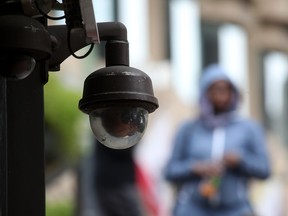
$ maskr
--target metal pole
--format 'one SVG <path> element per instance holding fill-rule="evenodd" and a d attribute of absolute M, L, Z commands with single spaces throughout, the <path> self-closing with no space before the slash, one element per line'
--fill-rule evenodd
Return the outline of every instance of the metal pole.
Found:
<path fill-rule="evenodd" d="M 7 214 L 7 144 L 8 146 L 7 139 L 7 93 L 6 89 L 7 89 L 6 81 L 4 78 L 0 77 L 0 129 L 0 181 L 0 215 L 2 216 L 6 216 Z"/>
<path fill-rule="evenodd" d="M 45 216 L 45 184 L 44 161 L 44 124 L 43 91 L 44 81 L 43 77 L 45 70 L 45 64 L 39 64 L 30 76 L 23 80 L 16 81 L 0 78 L 0 127 L 1 125 L 0 141 L 0 216 L 13 216 L 17 215 L 28 216 Z"/>

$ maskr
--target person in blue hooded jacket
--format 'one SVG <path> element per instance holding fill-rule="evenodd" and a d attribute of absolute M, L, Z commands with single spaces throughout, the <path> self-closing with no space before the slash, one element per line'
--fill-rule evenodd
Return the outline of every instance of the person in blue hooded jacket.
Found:
<path fill-rule="evenodd" d="M 195 119 L 185 121 L 176 134 L 174 144 L 174 148 L 165 168 L 165 175 L 166 179 L 177 186 L 178 190 L 173 213 L 174 216 L 243 216 L 254 215 L 253 208 L 249 196 L 249 180 L 252 178 L 265 179 L 269 177 L 270 173 L 270 165 L 266 145 L 265 135 L 261 126 L 253 120 L 242 117 L 237 113 L 237 108 L 240 98 L 239 91 L 227 75 L 224 69 L 218 65 L 214 64 L 205 69 L 200 81 L 200 94 L 199 101 L 200 111 L 199 116 Z"/>

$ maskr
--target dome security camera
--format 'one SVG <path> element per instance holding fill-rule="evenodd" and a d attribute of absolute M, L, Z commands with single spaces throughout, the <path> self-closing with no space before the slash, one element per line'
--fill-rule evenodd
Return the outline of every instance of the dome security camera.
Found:
<path fill-rule="evenodd" d="M 154 96 L 151 80 L 148 75 L 138 69 L 126 66 L 110 66 L 94 72 L 87 77 L 84 84 L 83 98 L 79 101 L 79 109 L 88 114 L 89 116 L 91 128 L 97 140 L 107 147 L 115 149 L 123 149 L 131 147 L 140 141 L 144 134 L 148 123 L 148 114 L 158 108 L 158 100 Z"/>
<path fill-rule="evenodd" d="M 26 16 L 20 15 L 4 15 L 0 17 L 0 27 L 1 31 L 0 40 L 0 75 L 6 78 L 11 79 L 23 79 L 27 77 L 34 70 L 37 61 L 48 59 L 52 55 L 51 44 L 51 40 L 50 35 L 45 27 L 41 23 L 36 20 Z"/>

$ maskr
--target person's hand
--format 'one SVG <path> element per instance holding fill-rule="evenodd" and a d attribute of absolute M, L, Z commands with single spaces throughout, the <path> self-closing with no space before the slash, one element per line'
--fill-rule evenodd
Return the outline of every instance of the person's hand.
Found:
<path fill-rule="evenodd" d="M 200 162 L 194 165 L 192 169 L 192 172 L 198 175 L 203 177 L 218 176 L 222 174 L 223 172 L 223 164 L 219 162 L 212 161 L 210 162 L 206 162 L 200 163 Z"/>
<path fill-rule="evenodd" d="M 230 152 L 231 153 L 226 153 L 223 158 L 223 161 L 226 167 L 231 168 L 236 168 L 240 163 L 241 159 L 240 155 L 236 153 Z"/>

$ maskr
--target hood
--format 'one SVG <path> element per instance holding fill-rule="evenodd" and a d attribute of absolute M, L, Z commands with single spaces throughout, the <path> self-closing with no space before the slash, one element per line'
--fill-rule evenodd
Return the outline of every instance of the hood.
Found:
<path fill-rule="evenodd" d="M 239 91 L 236 86 L 232 81 L 227 74 L 227 72 L 220 66 L 216 64 L 214 64 L 209 66 L 204 70 L 200 80 L 200 96 L 199 100 L 200 106 L 200 110 L 202 118 L 209 121 L 213 124 L 215 123 L 215 127 L 218 124 L 223 124 L 227 121 L 228 121 L 230 114 L 231 113 L 237 109 L 237 104 L 238 106 L 240 96 Z M 232 97 L 231 103 L 228 109 L 228 113 L 225 113 L 220 115 L 214 116 L 212 106 L 208 99 L 207 95 L 207 91 L 214 82 L 224 80 L 228 82 L 229 82 L 232 87 L 234 93 Z"/>

